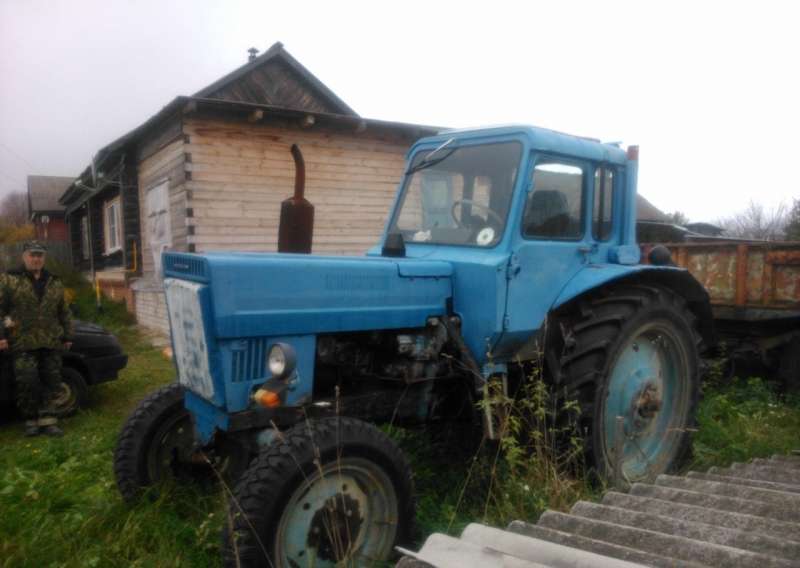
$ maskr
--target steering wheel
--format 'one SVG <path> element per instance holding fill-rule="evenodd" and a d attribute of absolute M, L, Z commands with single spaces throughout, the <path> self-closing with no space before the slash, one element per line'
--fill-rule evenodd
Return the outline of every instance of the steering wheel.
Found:
<path fill-rule="evenodd" d="M 452 218 L 458 227 L 466 227 L 456 216 L 455 212 L 458 205 L 464 204 L 468 204 L 475 208 L 487 212 L 487 220 L 490 216 L 496 222 L 498 228 L 503 226 L 503 220 L 494 210 L 471 199 L 458 199 L 453 202 L 450 213 Z"/>

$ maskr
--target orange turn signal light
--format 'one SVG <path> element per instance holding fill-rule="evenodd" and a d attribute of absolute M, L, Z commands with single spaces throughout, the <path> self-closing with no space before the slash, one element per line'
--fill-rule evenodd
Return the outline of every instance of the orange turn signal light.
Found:
<path fill-rule="evenodd" d="M 267 408 L 274 408 L 280 406 L 281 402 L 278 393 L 264 389 L 259 389 L 253 394 L 253 399 L 260 405 Z"/>

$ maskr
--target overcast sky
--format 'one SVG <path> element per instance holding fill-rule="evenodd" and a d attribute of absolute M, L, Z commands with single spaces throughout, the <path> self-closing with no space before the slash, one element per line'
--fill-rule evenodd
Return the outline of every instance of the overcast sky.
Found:
<path fill-rule="evenodd" d="M 251 45 L 263 51 L 276 40 L 363 117 L 457 127 L 505 123 L 527 123 L 641 147 L 640 192 L 664 211 L 683 211 L 694 221 L 711 221 L 743 209 L 751 198 L 770 206 L 800 198 L 800 183 L 795 175 L 800 135 L 800 34 L 797 30 L 798 14 L 790 2 L 715 3 L 645 2 L 411 2 L 314 2 L 0 0 L 0 195 L 24 188 L 27 174 L 77 176 L 98 149 L 143 122 L 177 95 L 190 95 L 245 62 Z"/>

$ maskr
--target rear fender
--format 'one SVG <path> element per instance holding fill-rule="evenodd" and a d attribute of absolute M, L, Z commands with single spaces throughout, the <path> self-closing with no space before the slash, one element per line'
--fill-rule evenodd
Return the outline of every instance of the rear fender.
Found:
<path fill-rule="evenodd" d="M 564 288 L 551 309 L 556 310 L 579 298 L 608 284 L 635 283 L 644 283 L 664 286 L 671 289 L 686 300 L 689 308 L 698 319 L 698 330 L 703 340 L 703 348 L 709 348 L 716 343 L 712 313 L 708 294 L 701 284 L 685 269 L 669 266 L 601 264 L 593 264 L 585 267 L 572 278 Z"/>

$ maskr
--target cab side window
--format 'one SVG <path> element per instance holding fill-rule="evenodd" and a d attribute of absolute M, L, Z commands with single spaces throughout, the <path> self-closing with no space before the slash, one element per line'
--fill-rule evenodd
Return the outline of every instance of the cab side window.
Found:
<path fill-rule="evenodd" d="M 581 167 L 556 161 L 548 161 L 537 164 L 534 169 L 533 182 L 533 191 L 528 198 L 523 219 L 523 233 L 524 237 L 567 239 L 579 239 L 582 235 L 584 173 Z"/>
<path fill-rule="evenodd" d="M 605 167 L 595 169 L 594 182 L 593 215 L 592 224 L 592 233 L 595 240 L 604 241 L 608 239 L 611 235 L 612 231 L 614 184 L 615 178 L 613 170 Z"/>

